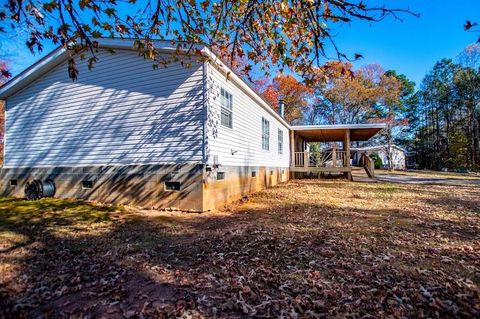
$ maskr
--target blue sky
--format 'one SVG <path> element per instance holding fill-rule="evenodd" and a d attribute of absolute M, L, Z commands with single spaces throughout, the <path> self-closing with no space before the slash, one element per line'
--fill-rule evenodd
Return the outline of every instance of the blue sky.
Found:
<path fill-rule="evenodd" d="M 425 74 L 432 68 L 434 63 L 443 58 L 454 58 L 468 45 L 473 43 L 478 39 L 479 33 L 465 32 L 463 26 L 466 20 L 480 21 L 480 0 L 458 0 L 454 1 L 438 0 L 386 0 L 376 2 L 398 7 L 408 7 L 413 11 L 421 14 L 420 18 L 405 15 L 403 23 L 390 18 L 379 23 L 371 24 L 364 22 L 355 22 L 335 28 L 337 35 L 337 43 L 346 52 L 352 54 L 356 52 L 360 53 L 365 57 L 355 65 L 375 63 L 381 64 L 385 69 L 393 69 L 408 76 L 412 80 L 419 84 Z"/>
<path fill-rule="evenodd" d="M 430 70 L 435 62 L 443 58 L 454 58 L 468 45 L 474 42 L 478 37 L 478 33 L 466 32 L 462 29 L 466 19 L 480 22 L 480 0 L 459 0 L 455 1 L 437 0 L 373 0 L 366 3 L 384 3 L 388 6 L 407 8 L 421 14 L 421 18 L 403 15 L 403 22 L 389 18 L 379 23 L 370 24 L 366 22 L 358 21 L 342 25 L 331 25 L 337 43 L 343 52 L 350 54 L 359 53 L 365 57 L 354 64 L 358 67 L 366 64 L 375 63 L 381 64 L 385 69 L 393 69 L 406 75 L 418 84 L 426 73 Z M 0 58 L 9 61 L 12 73 L 16 75 L 54 48 L 47 44 L 42 55 L 32 55 L 24 45 L 24 37 L 21 33 L 0 37 Z"/>

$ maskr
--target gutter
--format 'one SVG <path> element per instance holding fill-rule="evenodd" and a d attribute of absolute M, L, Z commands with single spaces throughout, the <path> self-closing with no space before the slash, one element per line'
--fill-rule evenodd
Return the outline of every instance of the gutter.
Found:
<path fill-rule="evenodd" d="M 274 117 L 290 130 L 292 130 L 292 126 L 287 123 L 284 118 L 283 118 L 262 98 L 242 79 L 237 75 L 219 58 L 209 49 L 205 46 L 202 50 L 202 54 L 215 64 L 221 73 L 222 73 L 226 76 L 229 71 L 228 80 L 236 84 L 256 102 L 260 105 L 270 114 Z"/>
<path fill-rule="evenodd" d="M 296 126 L 292 126 L 291 129 L 295 131 L 322 129 L 369 129 L 367 128 L 376 129 L 383 129 L 387 127 L 385 123 L 376 123 L 374 124 L 347 124 L 325 125 L 312 125 Z"/>

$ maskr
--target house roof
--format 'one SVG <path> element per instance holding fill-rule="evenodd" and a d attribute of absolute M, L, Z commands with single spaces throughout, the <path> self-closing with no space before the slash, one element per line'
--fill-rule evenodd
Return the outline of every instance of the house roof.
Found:
<path fill-rule="evenodd" d="M 342 141 L 345 135 L 346 131 L 350 130 L 350 141 L 365 141 L 369 139 L 387 126 L 382 123 L 376 123 L 374 124 L 350 124 L 328 125 L 318 125 L 296 126 L 292 126 L 291 129 L 295 131 L 295 133 L 304 139 L 309 142 L 327 142 Z"/>
<path fill-rule="evenodd" d="M 59 47 L 0 87 L 0 100 L 5 99 L 14 94 L 45 74 L 56 66 L 62 63 L 68 59 L 68 51 L 61 47 Z M 190 50 L 199 51 L 202 55 L 210 60 L 220 71 L 226 75 L 228 74 L 228 79 L 236 84 L 246 93 L 259 104 L 268 112 L 288 128 L 291 127 L 257 92 L 232 70 L 217 56 L 205 45 L 193 45 L 185 43 L 185 47 L 180 50 L 180 52 L 186 53 Z M 107 38 L 97 38 L 99 48 L 114 49 L 134 50 L 135 39 Z M 157 50 L 162 53 L 171 53 L 178 52 L 179 48 L 170 41 L 155 40 L 154 42 Z"/>
<path fill-rule="evenodd" d="M 270 114 L 288 128 L 297 132 L 307 140 L 312 141 L 335 141 L 342 140 L 346 130 L 351 130 L 351 141 L 362 141 L 367 140 L 384 128 L 385 124 L 363 124 L 341 125 L 324 125 L 292 126 L 287 123 L 254 89 L 232 70 L 216 55 L 206 45 L 192 45 L 184 42 L 184 49 L 180 49 L 185 53 L 190 50 L 200 51 L 202 55 L 210 60 L 215 67 L 228 77 L 228 80 L 233 82 Z M 14 94 L 45 74 L 53 68 L 68 59 L 68 51 L 61 47 L 59 47 L 9 81 L 0 88 L 0 100 L 5 99 Z M 97 40 L 99 48 L 134 50 L 135 39 L 107 38 L 98 38 Z M 170 53 L 179 52 L 178 46 L 169 41 L 154 40 L 154 43 L 157 50 L 162 53 Z"/>
<path fill-rule="evenodd" d="M 14 94 L 49 71 L 56 66 L 67 60 L 69 55 L 67 50 L 62 47 L 58 47 L 41 59 L 29 67 L 0 87 L 0 99 L 4 99 Z M 98 43 L 99 48 L 133 50 L 136 39 L 104 38 L 95 39 Z M 177 50 L 176 46 L 172 45 L 170 41 L 162 41 L 155 41 L 155 45 L 160 52 L 173 52 Z M 203 50 L 205 46 L 198 45 L 188 46 L 188 48 Z"/>
<path fill-rule="evenodd" d="M 352 151 L 369 151 L 382 150 L 387 148 L 387 145 L 374 145 L 376 146 L 362 147 L 351 148 Z M 394 144 L 392 144 L 392 147 L 397 149 L 405 153 L 407 153 L 407 151 L 405 149 L 398 146 Z"/>

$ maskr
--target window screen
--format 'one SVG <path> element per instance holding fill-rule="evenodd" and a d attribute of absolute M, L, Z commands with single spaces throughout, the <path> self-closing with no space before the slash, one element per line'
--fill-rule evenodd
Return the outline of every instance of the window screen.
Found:
<path fill-rule="evenodd" d="M 232 128 L 233 124 L 233 99 L 231 94 L 222 88 L 221 91 L 221 125 L 227 127 Z"/>
<path fill-rule="evenodd" d="M 269 121 L 262 117 L 262 149 L 265 150 L 269 150 L 269 142 L 270 132 Z"/>
<path fill-rule="evenodd" d="M 279 129 L 278 130 L 278 154 L 283 154 L 283 131 Z"/>

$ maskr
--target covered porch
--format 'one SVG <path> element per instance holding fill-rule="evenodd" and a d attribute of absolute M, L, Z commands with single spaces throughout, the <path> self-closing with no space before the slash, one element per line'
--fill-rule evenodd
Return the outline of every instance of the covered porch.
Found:
<path fill-rule="evenodd" d="M 352 173 L 350 148 L 353 141 L 367 141 L 384 128 L 385 124 L 349 124 L 347 125 L 322 125 L 300 126 L 293 126 L 290 132 L 290 145 L 291 149 L 290 170 L 295 178 L 300 173 L 316 174 L 325 173 L 339 173 L 343 174 L 350 180 L 352 180 Z M 310 145 L 312 142 L 332 143 L 331 147 L 316 151 L 310 151 Z M 373 175 L 373 164 L 369 163 L 369 158 L 365 158 L 363 164 L 369 175 Z"/>

